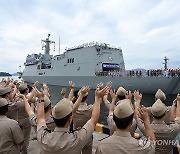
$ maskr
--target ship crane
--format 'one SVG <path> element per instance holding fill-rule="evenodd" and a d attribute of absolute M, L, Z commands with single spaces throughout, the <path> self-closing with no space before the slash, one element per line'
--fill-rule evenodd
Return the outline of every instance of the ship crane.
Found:
<path fill-rule="evenodd" d="M 164 60 L 164 64 L 163 62 L 164 66 L 164 69 L 167 70 L 168 68 L 167 67 L 167 63 L 169 59 L 165 56 L 163 60 Z"/>
<path fill-rule="evenodd" d="M 50 45 L 53 44 L 54 44 L 54 52 L 55 50 L 55 41 L 53 41 L 49 40 L 50 34 L 48 34 L 48 38 L 47 36 L 46 40 L 41 40 L 42 46 L 42 50 L 46 49 L 45 50 L 45 53 L 43 54 L 49 55 L 50 53 Z"/>

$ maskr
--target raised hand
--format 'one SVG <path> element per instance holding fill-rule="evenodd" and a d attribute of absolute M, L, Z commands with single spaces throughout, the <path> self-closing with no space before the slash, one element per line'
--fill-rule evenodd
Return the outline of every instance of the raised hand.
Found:
<path fill-rule="evenodd" d="M 103 85 L 103 83 L 99 83 L 101 84 L 98 84 L 96 89 L 95 94 L 96 97 L 100 98 L 109 93 L 110 87 L 106 86 L 102 89 L 101 89 Z"/>
<path fill-rule="evenodd" d="M 61 90 L 61 94 L 64 99 L 66 95 L 66 88 L 62 88 Z"/>
<path fill-rule="evenodd" d="M 39 82 L 37 80 L 33 85 L 33 87 L 36 87 L 37 89 Z"/>
<path fill-rule="evenodd" d="M 47 89 L 48 91 L 48 85 L 47 87 L 46 83 L 43 83 L 43 89 Z"/>
<path fill-rule="evenodd" d="M 96 90 L 98 88 L 102 88 L 103 84 L 101 81 L 98 85 L 97 83 Z"/>
<path fill-rule="evenodd" d="M 132 94 L 130 90 L 126 92 L 125 97 L 126 99 L 130 99 L 131 101 L 132 95 Z"/>
<path fill-rule="evenodd" d="M 79 91 L 80 95 L 85 96 L 88 91 L 90 90 L 90 86 L 84 86 L 80 89 L 80 93 Z"/>
<path fill-rule="evenodd" d="M 134 98 L 135 102 L 140 101 L 141 101 L 142 97 L 142 94 L 137 90 L 135 90 L 134 93 Z"/>
<path fill-rule="evenodd" d="M 23 98 L 24 100 L 25 96 L 22 94 L 18 93 L 17 92 L 15 97 Z"/>
<path fill-rule="evenodd" d="M 180 104 L 180 94 L 177 94 L 176 98 L 177 102 L 179 102 Z"/>
<path fill-rule="evenodd" d="M 147 109 L 143 106 L 142 106 L 138 108 L 138 117 L 142 119 L 143 121 L 147 121 L 148 120 L 148 116 Z"/>
<path fill-rule="evenodd" d="M 106 86 L 110 88 L 111 88 L 112 84 L 112 82 L 110 81 L 106 83 Z"/>
<path fill-rule="evenodd" d="M 70 89 L 74 89 L 75 87 L 75 83 L 74 83 L 71 81 L 69 81 L 69 83 Z"/>
<path fill-rule="evenodd" d="M 116 101 L 117 95 L 114 88 L 114 90 L 111 89 L 110 92 L 110 96 L 111 94 L 112 101 Z"/>
<path fill-rule="evenodd" d="M 34 88 L 34 89 L 36 93 L 36 97 L 38 97 L 38 99 L 43 99 L 44 97 L 44 93 L 39 91 L 37 88 Z"/>
<path fill-rule="evenodd" d="M 177 106 L 177 99 L 173 100 L 173 104 L 176 108 Z"/>

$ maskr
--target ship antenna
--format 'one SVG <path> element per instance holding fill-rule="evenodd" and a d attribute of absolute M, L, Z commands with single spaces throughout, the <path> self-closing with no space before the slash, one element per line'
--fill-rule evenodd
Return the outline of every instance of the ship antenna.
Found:
<path fill-rule="evenodd" d="M 167 63 L 169 59 L 165 56 L 163 60 L 164 60 L 164 64 L 163 62 L 164 66 L 164 69 L 167 70 L 168 68 L 167 67 Z"/>
<path fill-rule="evenodd" d="M 60 34 L 59 36 L 59 56 L 60 54 Z"/>

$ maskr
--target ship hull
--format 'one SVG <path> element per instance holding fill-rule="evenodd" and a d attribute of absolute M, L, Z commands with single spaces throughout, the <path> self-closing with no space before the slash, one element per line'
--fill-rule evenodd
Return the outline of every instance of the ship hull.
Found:
<path fill-rule="evenodd" d="M 73 81 L 78 88 L 82 87 L 84 85 L 90 85 L 92 89 L 95 89 L 97 84 L 101 82 L 105 83 L 109 81 L 111 81 L 113 85 L 112 89 L 113 88 L 116 89 L 120 86 L 122 86 L 128 90 L 135 91 L 133 90 L 138 90 L 142 93 L 153 94 L 160 88 L 161 89 L 167 94 L 176 94 L 180 92 L 180 78 L 178 77 L 170 77 L 172 78 L 164 77 L 141 77 L 143 76 L 135 77 L 129 76 L 125 77 L 117 76 L 23 76 L 24 81 L 31 83 L 33 83 L 38 80 L 40 84 L 45 83 L 49 85 L 53 85 L 64 86 L 64 87 L 69 86 L 69 81 Z"/>

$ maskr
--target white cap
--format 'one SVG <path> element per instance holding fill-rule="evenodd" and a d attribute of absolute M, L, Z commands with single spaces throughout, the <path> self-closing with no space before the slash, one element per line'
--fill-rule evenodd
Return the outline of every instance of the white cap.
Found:
<path fill-rule="evenodd" d="M 162 101 L 166 100 L 166 96 L 164 92 L 160 89 L 158 89 L 155 95 L 156 98 L 161 100 Z"/>
<path fill-rule="evenodd" d="M 120 102 L 116 107 L 114 111 L 114 115 L 120 119 L 122 119 L 128 117 L 134 113 L 134 111 L 132 107 L 130 99 L 124 99 L 120 101 Z"/>
<path fill-rule="evenodd" d="M 0 87 L 0 96 L 1 96 L 10 92 L 12 91 L 10 90 L 12 90 L 10 86 L 6 87 Z"/>
<path fill-rule="evenodd" d="M 44 98 L 44 108 L 46 108 L 50 103 L 51 105 L 51 102 L 48 96 L 45 95 Z"/>
<path fill-rule="evenodd" d="M 151 112 L 152 114 L 157 117 L 161 116 L 165 113 L 166 109 L 166 107 L 164 103 L 161 103 L 163 102 L 159 99 L 152 105 Z"/>
<path fill-rule="evenodd" d="M 88 92 L 87 91 L 85 95 L 84 96 L 84 97 L 87 96 L 88 96 Z M 79 89 L 78 96 L 80 95 L 80 91 Z"/>
<path fill-rule="evenodd" d="M 52 111 L 52 116 L 56 119 L 61 119 L 65 117 L 72 112 L 72 107 L 71 103 L 69 99 L 63 98 L 65 99 L 60 100 L 54 107 Z"/>
<path fill-rule="evenodd" d="M 22 91 L 28 88 L 26 83 L 22 83 L 24 84 L 20 84 L 19 89 L 19 91 Z"/>
<path fill-rule="evenodd" d="M 117 91 L 117 95 L 122 96 L 124 96 L 125 95 L 127 91 L 122 87 L 119 87 Z"/>
<path fill-rule="evenodd" d="M 4 98 L 0 98 L 0 107 L 2 107 L 8 105 L 8 103 L 6 99 Z"/>

